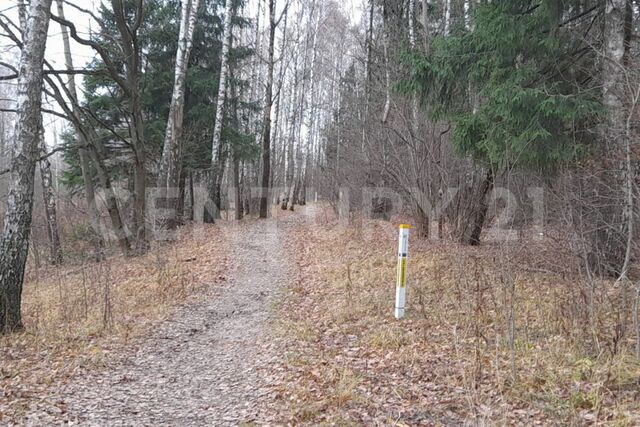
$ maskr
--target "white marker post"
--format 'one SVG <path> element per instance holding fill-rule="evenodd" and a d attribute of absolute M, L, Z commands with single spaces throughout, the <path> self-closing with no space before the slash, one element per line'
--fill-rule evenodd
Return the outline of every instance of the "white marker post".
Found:
<path fill-rule="evenodd" d="M 406 292 L 406 272 L 408 249 L 408 245 L 409 231 L 411 227 L 410 225 L 402 224 L 399 228 L 399 238 L 398 255 L 397 276 L 395 309 L 395 318 L 399 319 L 403 318 L 405 314 Z"/>

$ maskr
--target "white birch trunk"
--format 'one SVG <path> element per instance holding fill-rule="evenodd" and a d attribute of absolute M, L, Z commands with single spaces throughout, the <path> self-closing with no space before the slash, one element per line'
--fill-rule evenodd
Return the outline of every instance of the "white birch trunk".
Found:
<path fill-rule="evenodd" d="M 427 47 L 428 37 L 430 28 L 429 23 L 429 7 L 428 0 L 422 0 L 421 23 L 423 27 L 424 39 L 425 44 L 425 48 Z"/>
<path fill-rule="evenodd" d="M 233 4 L 232 0 L 227 0 L 225 10 L 225 18 L 223 32 L 223 42 L 221 56 L 221 63 L 216 112 L 212 143 L 211 167 L 208 184 L 209 190 L 209 196 L 214 202 L 215 208 L 215 212 L 206 212 L 205 221 L 212 224 L 219 215 L 220 207 L 220 196 L 221 182 L 223 177 L 226 160 L 226 156 L 223 150 L 223 143 L 221 136 L 223 124 L 227 90 L 227 83 L 229 72 L 229 54 L 231 46 L 233 34 L 232 24 Z"/>
<path fill-rule="evenodd" d="M 232 0 L 227 0 L 225 10 L 225 14 L 223 42 L 221 57 L 221 67 L 217 101 L 216 115 L 213 134 L 212 149 L 212 162 L 214 169 L 217 165 L 220 154 L 221 136 L 222 128 L 224 117 L 224 110 L 226 98 L 227 84 L 227 80 L 229 71 L 228 66 L 229 55 L 232 38 L 232 15 L 233 11 L 232 4 Z"/>
<path fill-rule="evenodd" d="M 262 162 L 261 191 L 259 211 L 259 217 L 265 220 L 268 216 L 271 158 L 271 117 L 273 102 L 274 59 L 274 51 L 275 35 L 277 24 L 275 16 L 275 0 L 269 0 L 269 37 L 268 60 L 267 67 L 268 67 L 265 91 L 265 103 L 263 111 L 263 118 L 264 122 L 262 136 Z"/>
<path fill-rule="evenodd" d="M 41 104 L 43 80 L 43 64 L 52 0 L 31 0 L 29 16 L 27 22 L 27 36 L 23 46 L 20 62 L 17 95 L 17 114 L 15 134 L 15 144 L 11 163 L 10 182 L 3 232 L 0 241 L 0 333 L 12 332 L 23 328 L 21 317 L 21 299 L 24 270 L 29 247 L 29 240 L 32 217 L 35 167 L 39 156 L 39 133 L 41 126 Z"/>
<path fill-rule="evenodd" d="M 383 48 L 385 68 L 385 102 L 382 119 L 382 123 L 385 124 L 387 123 L 390 111 L 391 105 L 391 83 L 390 70 L 389 47 L 389 39 L 388 28 L 386 4 L 383 7 Z"/>
<path fill-rule="evenodd" d="M 42 192 L 45 214 L 45 218 L 50 248 L 49 262 L 55 265 L 62 263 L 62 256 L 57 219 L 57 209 L 54 190 L 53 192 L 53 177 L 51 171 L 51 164 L 49 158 L 44 158 L 39 164 L 42 188 Z M 28 16 L 26 6 L 24 0 L 18 0 L 18 11 L 20 27 L 22 33 L 23 41 L 27 39 L 28 31 L 27 20 Z M 41 154 L 46 156 L 47 148 L 44 139 L 44 131 L 41 118 L 39 133 L 39 145 L 41 149 Z"/>
<path fill-rule="evenodd" d="M 315 117 L 316 111 L 315 107 L 316 99 L 316 66 L 317 52 L 318 32 L 322 14 L 319 11 L 315 27 L 312 46 L 312 55 L 310 73 L 310 79 L 311 83 L 310 94 L 309 118 L 307 131 L 306 146 L 303 153 L 304 159 L 303 159 L 299 169 L 298 183 L 299 187 L 298 192 L 304 191 L 307 181 L 307 176 L 309 161 L 309 154 L 313 149 L 313 132 L 315 124 Z M 295 198 L 298 203 L 300 203 L 300 198 L 299 195 Z"/>
<path fill-rule="evenodd" d="M 293 211 L 296 201 L 294 196 L 298 186 L 302 164 L 300 156 L 301 137 L 302 125 L 304 120 L 306 99 L 306 88 L 308 64 L 307 58 L 311 37 L 312 26 L 311 25 L 315 8 L 315 0 L 311 3 L 311 9 L 307 29 L 308 27 L 303 55 L 303 65 L 302 72 L 300 97 L 298 110 L 299 120 L 295 130 L 294 139 L 298 141 L 295 157 L 295 159 L 292 154 L 292 173 L 293 178 L 289 189 L 288 204 L 288 208 Z"/>
<path fill-rule="evenodd" d="M 415 0 L 409 0 L 408 18 L 409 24 L 409 36 L 410 46 L 414 49 L 416 44 L 415 21 L 415 10 L 416 6 L 415 4 Z"/>
<path fill-rule="evenodd" d="M 627 11 L 627 0 L 609 0 L 605 3 L 604 56 L 602 73 L 603 101 L 608 111 L 608 119 L 602 133 L 607 146 L 616 158 L 626 159 L 618 162 L 617 178 L 623 195 L 622 215 L 624 224 L 620 225 L 615 211 L 612 227 L 618 227 L 625 231 L 628 239 L 632 239 L 633 231 L 633 210 L 634 200 L 632 187 L 633 183 L 633 165 L 630 158 L 627 130 L 628 126 L 624 103 L 626 72 L 624 64 L 625 48 L 625 15 Z M 619 267 L 619 281 L 627 282 L 630 258 L 630 241 L 628 241 L 623 254 L 619 254 L 617 238 L 608 237 L 615 241 L 604 248 L 613 255 L 611 264 L 616 263 L 620 255 L 624 257 L 620 265 L 612 265 L 613 268 Z"/>
<path fill-rule="evenodd" d="M 624 77 L 623 60 L 625 48 L 624 43 L 624 16 L 626 8 L 626 0 L 607 0 L 605 4 L 605 38 L 603 72 L 603 95 L 604 103 L 609 111 L 609 123 L 610 127 L 609 131 L 613 133 L 613 143 L 617 145 L 619 136 L 624 128 L 624 116 L 622 99 L 624 88 Z"/>
<path fill-rule="evenodd" d="M 451 9 L 452 3 L 451 5 L 452 0 L 446 0 L 445 4 L 444 19 L 444 35 L 447 36 L 450 34 L 451 30 Z"/>
<path fill-rule="evenodd" d="M 55 195 L 53 188 L 53 176 L 51 170 L 51 164 L 48 158 L 45 158 L 39 162 L 44 207 L 47 226 L 47 231 L 50 247 L 50 253 L 49 262 L 55 265 L 61 264 L 63 259 L 62 254 L 57 217 L 57 207 Z M 40 140 L 41 152 L 43 155 L 47 153 L 47 149 L 44 140 L 44 128 L 40 133 Z"/>
<path fill-rule="evenodd" d="M 625 71 L 623 61 L 625 50 L 625 22 L 626 0 L 608 0 L 605 4 L 603 79 L 603 102 L 608 111 L 608 117 L 603 131 L 603 135 L 610 153 L 615 158 L 623 157 L 625 150 L 625 106 L 623 100 L 625 88 Z M 620 259 L 621 245 L 618 241 L 617 232 L 627 227 L 616 220 L 617 224 L 610 224 L 609 227 L 618 227 L 617 231 L 612 229 L 608 236 L 604 246 L 607 268 L 617 272 L 620 279 L 626 280 L 628 266 L 623 266 Z M 632 172 L 625 161 L 619 161 L 615 172 L 617 184 L 621 186 L 621 193 L 625 195 L 621 214 L 624 218 L 620 218 L 620 211 L 613 213 L 617 220 L 626 219 L 625 224 L 629 223 L 628 219 L 632 217 L 633 203 L 628 203 L 626 195 L 630 193 L 629 184 L 629 176 Z M 613 205 L 614 212 L 619 208 Z"/>
<path fill-rule="evenodd" d="M 408 13 L 409 27 L 409 40 L 412 51 L 416 49 L 416 41 L 415 18 L 415 0 L 409 0 L 409 9 Z M 418 114 L 419 110 L 418 99 L 416 92 L 412 96 L 412 129 L 414 136 L 418 131 Z"/>
<path fill-rule="evenodd" d="M 166 218 L 168 228 L 173 229 L 178 225 L 176 215 L 177 209 L 178 189 L 181 171 L 182 137 L 186 80 L 189 58 L 192 46 L 193 34 L 196 23 L 199 4 L 199 0 L 183 0 L 174 77 L 174 84 L 166 130 L 158 181 L 161 194 L 165 199 L 160 201 L 169 209 L 169 218 Z"/>

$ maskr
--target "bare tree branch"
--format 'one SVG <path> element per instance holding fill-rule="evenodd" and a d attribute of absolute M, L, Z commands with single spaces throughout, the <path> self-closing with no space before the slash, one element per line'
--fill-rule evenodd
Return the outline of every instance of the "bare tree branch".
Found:
<path fill-rule="evenodd" d="M 39 162 L 45 160 L 59 152 L 69 149 L 71 146 L 64 144 L 43 155 L 39 158 L 36 160 Z M 1 170 L 0 171 L 0 176 L 2 176 L 6 174 L 11 172 L 11 168 L 6 168 Z M 75 144 L 74 148 L 85 148 L 87 147 Z"/>
<path fill-rule="evenodd" d="M 108 52 L 99 44 L 91 40 L 85 39 L 79 35 L 75 26 L 72 22 L 52 14 L 51 19 L 59 24 L 66 26 L 69 29 L 71 37 L 78 43 L 93 48 L 100 56 L 109 72 L 109 74 L 128 96 L 130 94 L 131 90 L 125 78 L 122 77 L 118 71 Z"/>

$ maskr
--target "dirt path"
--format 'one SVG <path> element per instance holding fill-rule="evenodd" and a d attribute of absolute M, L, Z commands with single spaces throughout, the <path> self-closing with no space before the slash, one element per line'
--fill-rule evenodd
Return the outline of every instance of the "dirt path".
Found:
<path fill-rule="evenodd" d="M 51 398 L 65 402 L 68 411 L 55 419 L 85 425 L 234 425 L 261 421 L 265 415 L 264 409 L 269 407 L 266 372 L 278 355 L 274 342 L 268 338 L 266 323 L 270 315 L 271 302 L 286 279 L 288 266 L 278 229 L 272 220 L 264 222 L 254 221 L 237 227 L 229 225 L 233 243 L 230 253 L 235 264 L 225 287 L 209 290 L 195 302 L 184 307 L 170 320 L 159 325 L 148 339 L 142 340 L 121 365 L 101 372 L 84 374 Z M 45 420 L 36 416 L 30 422 L 39 424 Z"/>

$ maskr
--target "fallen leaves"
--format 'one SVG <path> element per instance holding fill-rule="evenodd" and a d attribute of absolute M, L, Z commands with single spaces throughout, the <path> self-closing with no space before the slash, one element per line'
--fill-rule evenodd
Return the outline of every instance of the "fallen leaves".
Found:
<path fill-rule="evenodd" d="M 19 422 L 26 413 L 37 411 L 41 405 L 53 411 L 65 411 L 64 407 L 45 400 L 51 387 L 59 387 L 83 369 L 101 369 L 117 363 L 122 349 L 133 340 L 146 334 L 151 327 L 169 316 L 179 306 L 206 287 L 224 282 L 228 261 L 225 251 L 228 235 L 218 226 L 199 227 L 197 235 L 188 227 L 182 230 L 182 237 L 179 241 L 155 247 L 145 256 L 129 259 L 116 256 L 98 264 L 70 265 L 40 270 L 30 267 L 23 295 L 23 316 L 27 333 L 0 337 L 0 423 Z"/>
<path fill-rule="evenodd" d="M 547 425 L 556 422 L 580 424 L 605 422 L 640 423 L 640 403 L 637 395 L 611 392 L 611 381 L 604 385 L 609 358 L 593 360 L 598 369 L 580 383 L 585 392 L 571 401 L 573 363 L 585 355 L 562 331 L 567 319 L 557 313 L 573 291 L 570 272 L 573 261 L 562 256 L 545 242 L 499 250 L 491 243 L 476 249 L 412 239 L 408 271 L 408 317 L 399 322 L 393 319 L 396 236 L 394 225 L 376 220 L 368 225 L 366 234 L 327 220 L 324 224 L 302 225 L 290 231 L 289 252 L 299 269 L 279 310 L 281 321 L 278 327 L 289 346 L 279 393 L 282 403 L 280 422 L 294 424 L 426 425 L 479 424 Z M 516 290 L 514 302 L 516 332 L 512 351 L 508 343 L 508 317 L 510 302 L 508 275 L 512 275 Z M 564 268 L 555 272 L 546 268 L 548 259 Z M 640 375 L 628 373 L 637 383 Z M 622 367 L 630 368 L 630 362 L 620 363 Z M 512 377 L 514 362 L 517 378 Z"/>

